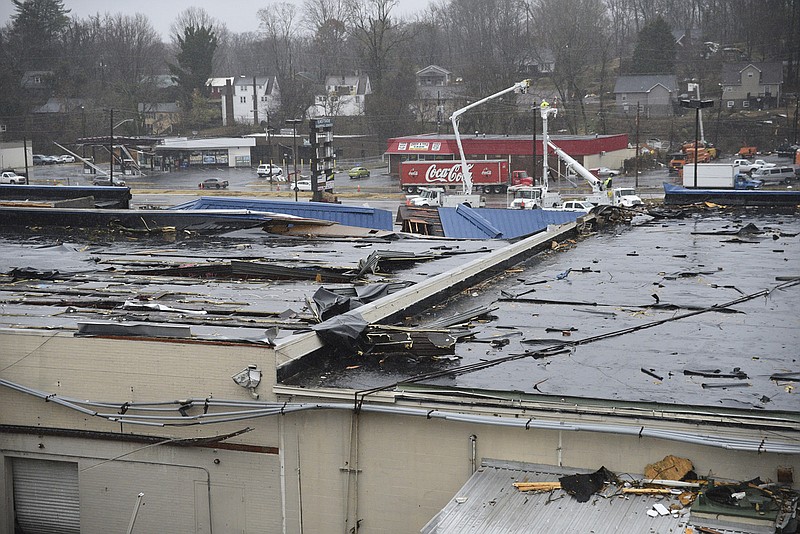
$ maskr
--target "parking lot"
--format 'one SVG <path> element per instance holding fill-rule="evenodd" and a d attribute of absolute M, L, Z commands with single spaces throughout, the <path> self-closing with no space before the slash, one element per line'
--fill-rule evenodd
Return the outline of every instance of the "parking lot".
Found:
<path fill-rule="evenodd" d="M 114 181 L 123 180 L 131 189 L 134 196 L 133 204 L 142 206 L 173 205 L 199 195 L 217 194 L 283 198 L 295 198 L 295 193 L 291 182 L 286 179 L 259 177 L 255 168 L 197 167 L 169 172 L 145 169 L 139 174 L 114 172 Z M 368 178 L 352 179 L 345 168 L 335 174 L 334 194 L 345 204 L 363 204 L 393 210 L 405 199 L 397 178 L 389 176 L 386 168 L 373 166 Z M 91 185 L 93 180 L 103 175 L 85 173 L 83 164 L 77 163 L 51 165 L 37 165 L 29 168 L 29 180 L 31 184 Z M 638 178 L 624 175 L 613 178 L 615 187 L 635 187 L 642 199 L 654 199 L 663 198 L 662 182 L 678 184 L 681 180 L 677 175 L 668 173 L 666 168 L 641 172 Z M 577 197 L 589 191 L 588 186 L 582 179 L 561 177 L 550 182 L 550 188 L 558 191 L 565 197 Z M 199 188 L 200 184 L 211 177 L 228 182 L 228 187 L 220 190 Z M 505 194 L 486 195 L 488 207 L 505 207 L 508 201 Z M 791 160 L 772 155 L 763 157 L 766 161 L 788 166 Z M 297 193 L 298 200 L 307 200 L 312 195 L 305 190 Z M 310 174 L 308 167 L 298 169 L 301 180 Z M 719 163 L 733 162 L 733 156 L 720 158 Z M 292 168 L 284 169 L 284 177 L 292 175 Z M 107 165 L 99 167 L 107 171 Z"/>

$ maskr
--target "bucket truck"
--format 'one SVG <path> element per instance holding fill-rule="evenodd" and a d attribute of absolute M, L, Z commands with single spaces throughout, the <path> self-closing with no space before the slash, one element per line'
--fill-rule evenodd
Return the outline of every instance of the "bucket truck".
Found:
<path fill-rule="evenodd" d="M 610 205 L 626 207 L 631 207 L 643 204 L 642 200 L 635 193 L 634 188 L 620 188 L 606 189 L 598 178 L 576 160 L 570 156 L 551 141 L 547 132 L 547 119 L 550 114 L 556 115 L 556 108 L 551 108 L 547 102 L 541 102 L 541 113 L 543 125 L 543 139 L 545 146 L 543 158 L 544 178 L 545 190 L 548 173 L 548 148 L 575 174 L 585 179 L 591 187 L 592 193 L 585 199 L 595 205 Z"/>
<path fill-rule="evenodd" d="M 415 206 L 430 205 L 451 205 L 463 203 L 473 206 L 485 205 L 485 200 L 479 195 L 473 194 L 473 184 L 471 167 L 468 163 L 464 152 L 459 129 L 460 116 L 467 111 L 494 99 L 511 92 L 521 93 L 526 92 L 532 81 L 528 79 L 516 83 L 512 86 L 468 105 L 455 111 L 450 117 L 459 152 L 461 167 L 461 176 L 462 194 L 447 195 L 444 191 L 431 192 L 426 188 L 418 188 L 420 195 L 407 197 L 407 205 Z"/>
<path fill-rule="evenodd" d="M 543 154 L 543 164 L 542 185 L 538 186 L 530 185 L 522 185 L 509 187 L 508 191 L 510 199 L 508 206 L 509 209 L 526 209 L 555 208 L 561 205 L 561 198 L 559 193 L 549 191 L 548 184 L 549 177 L 548 154 L 546 147 Z M 542 120 L 543 138 L 545 144 L 549 143 L 548 126 L 548 116 L 557 114 L 557 108 L 550 107 L 548 103 L 543 101 L 540 106 L 540 112 Z"/>

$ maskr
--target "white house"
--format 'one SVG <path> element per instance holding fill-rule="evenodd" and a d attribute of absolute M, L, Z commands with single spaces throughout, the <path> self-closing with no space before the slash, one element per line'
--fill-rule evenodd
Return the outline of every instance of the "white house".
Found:
<path fill-rule="evenodd" d="M 372 93 L 368 76 L 361 75 L 343 76 L 328 76 L 325 81 L 324 94 L 315 96 L 315 104 L 308 108 L 308 115 L 312 118 L 322 116 L 355 116 L 364 115 L 365 109 L 366 96 Z"/>
<path fill-rule="evenodd" d="M 226 86 L 218 89 L 221 101 L 223 121 L 223 125 L 227 125 L 232 121 L 245 124 L 257 124 L 267 118 L 267 114 L 276 111 L 280 104 L 280 90 L 276 76 L 263 76 L 245 77 L 241 76 L 234 78 L 224 78 Z M 221 79 L 209 79 L 209 83 Z M 216 86 L 211 84 L 212 93 Z M 226 84 L 230 81 L 230 87 Z"/>

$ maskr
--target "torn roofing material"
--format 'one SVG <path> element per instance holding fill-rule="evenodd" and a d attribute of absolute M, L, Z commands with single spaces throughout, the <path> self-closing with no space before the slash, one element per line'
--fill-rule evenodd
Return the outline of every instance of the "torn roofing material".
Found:
<path fill-rule="evenodd" d="M 195 210 L 199 209 L 216 210 L 251 210 L 261 212 L 277 213 L 296 216 L 309 219 L 327 220 L 345 225 L 380 230 L 393 230 L 392 213 L 385 210 L 367 207 L 315 202 L 295 202 L 233 197 L 202 197 L 185 203 L 174 206 L 170 210 Z"/>
<path fill-rule="evenodd" d="M 438 207 L 439 215 L 445 236 L 452 238 L 489 239 L 501 238 L 506 239 L 512 239 L 536 233 L 545 229 L 549 225 L 558 225 L 575 221 L 581 213 L 553 210 L 516 210 L 487 208 L 473 209 L 463 205 L 454 208 Z"/>
<path fill-rule="evenodd" d="M 429 395 L 440 387 L 445 395 L 457 391 L 522 392 L 539 398 L 549 396 L 579 398 L 603 404 L 632 403 L 754 410 L 762 414 L 778 412 L 800 416 L 796 395 L 797 349 L 800 344 L 800 284 L 793 282 L 800 277 L 800 239 L 795 235 L 800 226 L 797 217 L 730 214 L 725 217 L 694 218 L 689 224 L 681 220 L 661 220 L 614 233 L 600 233 L 572 244 L 564 243 L 452 299 L 406 320 L 406 324 L 428 325 L 456 310 L 482 306 L 492 309 L 491 319 L 473 323 L 479 340 L 518 331 L 504 344 L 477 347 L 468 341 L 456 344 L 458 363 L 442 364 L 440 374 L 414 382 L 414 388 L 424 388 Z M 361 390 L 378 387 L 401 389 L 420 372 L 413 364 L 370 379 L 368 365 L 351 372 L 345 368 L 367 360 L 346 355 L 327 369 L 325 386 Z M 777 241 L 769 230 L 748 243 L 727 243 L 713 230 L 741 228 L 750 223 L 767 230 L 781 228 Z M 683 372 L 684 370 L 717 370 L 736 377 L 732 381 Z M 316 374 L 311 370 L 308 382 L 316 384 Z M 294 376 L 292 382 L 302 386 L 302 376 Z"/>
<path fill-rule="evenodd" d="M 83 231 L 53 231 L 45 235 L 3 234 L 0 238 L 0 294 L 3 300 L 0 326 L 6 328 L 75 332 L 79 323 L 167 323 L 190 327 L 192 341 L 227 339 L 251 340 L 263 338 L 265 329 L 280 328 L 273 339 L 304 331 L 317 322 L 308 301 L 320 286 L 366 303 L 463 264 L 465 253 L 470 259 L 505 244 L 416 239 L 323 240 L 275 237 L 251 228 L 213 237 L 181 237 L 175 241 L 146 236 L 139 238 L 105 234 L 100 239 Z M 357 277 L 361 263 L 377 248 L 383 260 L 376 271 L 368 270 Z M 158 330 L 144 330 L 146 336 L 161 337 Z"/>

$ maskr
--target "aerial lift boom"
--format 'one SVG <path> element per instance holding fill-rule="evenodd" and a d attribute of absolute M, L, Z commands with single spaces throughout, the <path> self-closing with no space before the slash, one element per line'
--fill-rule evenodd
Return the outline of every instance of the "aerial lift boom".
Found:
<path fill-rule="evenodd" d="M 463 179 L 463 193 L 467 195 L 471 195 L 473 186 L 471 173 L 468 167 L 459 132 L 459 117 L 465 112 L 486 102 L 511 92 L 526 92 L 527 88 L 531 86 L 531 80 L 527 79 L 516 83 L 512 86 L 499 92 L 479 100 L 455 111 L 450 118 L 453 128 L 460 156 Z"/>

